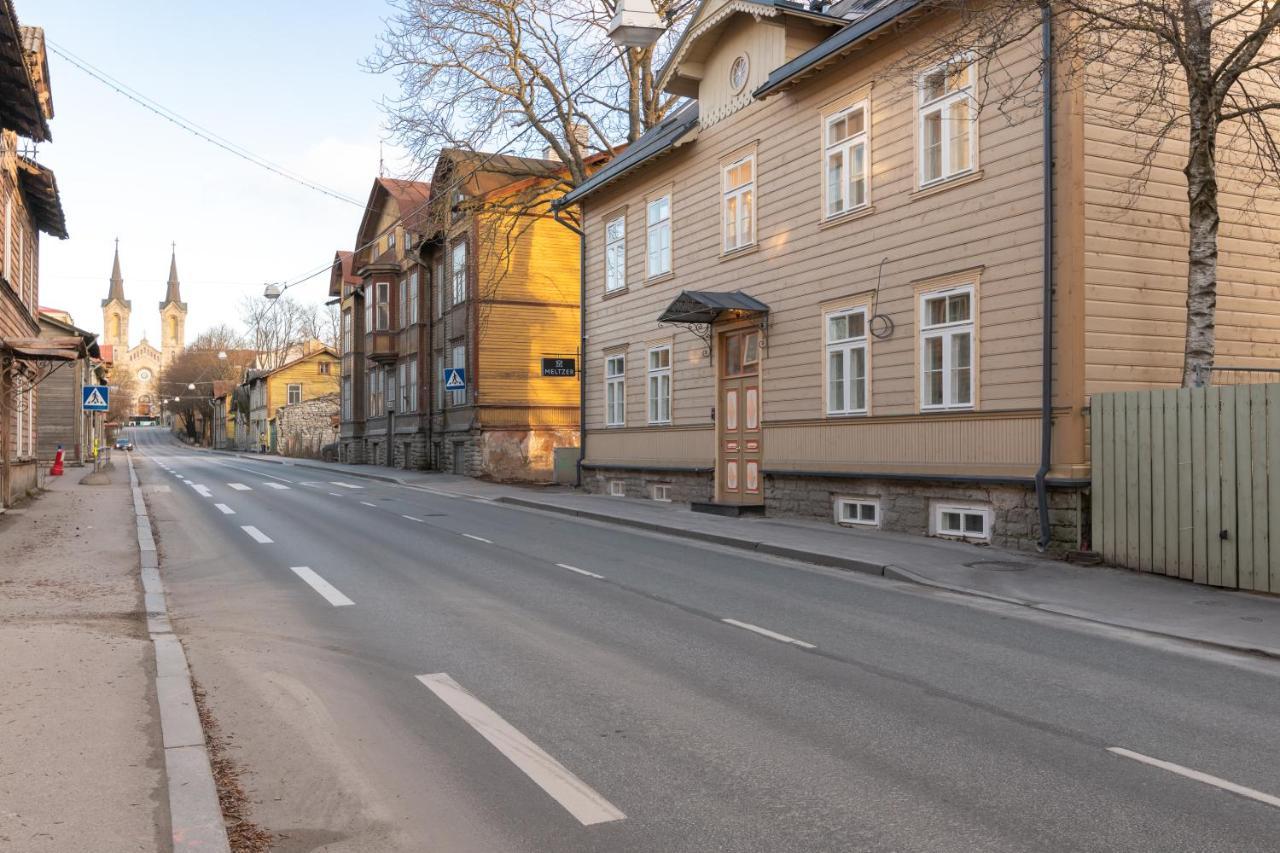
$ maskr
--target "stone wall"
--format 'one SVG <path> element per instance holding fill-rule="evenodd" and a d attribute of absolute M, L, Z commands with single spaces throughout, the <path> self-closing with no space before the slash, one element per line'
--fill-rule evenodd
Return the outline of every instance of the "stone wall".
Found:
<path fill-rule="evenodd" d="M 337 440 L 336 418 L 339 412 L 339 395 L 326 395 L 281 407 L 276 410 L 276 430 L 277 452 L 287 456 L 318 458 L 322 447 Z"/>
<path fill-rule="evenodd" d="M 499 481 L 552 482 L 554 478 L 554 450 L 558 447 L 577 447 L 579 434 L 575 428 L 556 429 L 549 428 L 533 430 L 484 430 L 477 441 L 479 473 Z"/>
<path fill-rule="evenodd" d="M 653 499 L 653 485 L 668 485 L 670 499 L 674 502 L 707 502 L 712 500 L 713 490 L 713 481 L 710 473 L 685 472 L 660 472 L 625 469 L 599 469 L 583 466 L 583 488 L 592 494 L 611 495 L 611 483 L 615 481 L 622 482 L 626 497 L 646 499 Z"/>

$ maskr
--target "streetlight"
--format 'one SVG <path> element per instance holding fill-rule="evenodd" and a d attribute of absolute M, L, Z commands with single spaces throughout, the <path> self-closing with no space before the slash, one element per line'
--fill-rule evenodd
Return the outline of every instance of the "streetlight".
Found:
<path fill-rule="evenodd" d="M 217 358 L 220 360 L 225 361 L 228 357 L 226 352 L 220 350 L 217 354 Z"/>
<path fill-rule="evenodd" d="M 264 290 L 264 297 L 269 300 L 276 300 L 282 295 L 283 289 L 279 283 L 266 283 Z"/>
<path fill-rule="evenodd" d="M 614 15 L 609 24 L 608 35 L 618 45 L 630 48 L 644 49 L 653 46 L 666 30 L 661 21 L 650 0 L 618 0 Z"/>
<path fill-rule="evenodd" d="M 188 390 L 196 390 L 196 387 L 194 383 L 188 383 Z"/>

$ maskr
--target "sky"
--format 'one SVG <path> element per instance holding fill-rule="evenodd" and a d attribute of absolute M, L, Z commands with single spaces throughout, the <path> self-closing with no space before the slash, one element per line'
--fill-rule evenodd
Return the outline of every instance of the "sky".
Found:
<path fill-rule="evenodd" d="M 246 295 L 260 295 L 264 282 L 293 280 L 329 264 L 335 250 L 352 248 L 364 203 L 377 172 L 385 118 L 379 102 L 398 93 L 394 77 L 366 72 L 361 63 L 373 53 L 390 9 L 384 0 L 240 0 L 132 0 L 93 4 L 80 0 L 14 0 L 21 23 L 44 27 L 47 40 L 169 109 L 264 158 L 360 201 L 358 206 L 325 196 L 234 157 L 125 98 L 49 51 L 53 103 L 52 142 L 40 144 L 36 157 L 55 172 L 71 239 L 63 241 L 41 234 L 40 303 L 68 311 L 81 328 L 102 332 L 101 301 L 107 294 L 114 242 L 118 237 L 126 297 L 132 301 L 131 344 L 147 332 L 154 343 L 159 337 L 158 303 L 164 298 L 171 243 L 175 243 L 183 298 L 188 305 L 187 342 L 213 324 L 238 324 L 237 303 Z M 413 177 L 418 169 L 386 138 L 384 155 L 390 177 Z M 289 291 L 303 301 L 318 303 L 327 298 L 328 272 Z"/>

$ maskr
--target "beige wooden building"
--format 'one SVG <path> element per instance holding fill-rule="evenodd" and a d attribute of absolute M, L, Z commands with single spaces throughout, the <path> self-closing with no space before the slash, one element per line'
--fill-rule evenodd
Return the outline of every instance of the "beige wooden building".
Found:
<path fill-rule="evenodd" d="M 1058 551 L 1088 545 L 1089 458 L 1086 429 L 1089 395 L 1100 390 L 1179 383 L 1186 269 L 1185 192 L 1176 140 L 1154 160 L 1150 181 L 1135 195 L 1132 181 L 1143 147 L 1114 127 L 1123 104 L 1077 85 L 1054 91 L 1049 137 L 1035 97 L 998 110 L 979 109 L 988 90 L 1034 69 L 1041 57 L 1041 33 L 1009 49 L 984 73 L 961 57 L 941 68 L 901 69 L 913 43 L 947 25 L 915 1 L 835 3 L 821 12 L 779 0 L 703 1 L 660 78 L 661 87 L 691 99 L 561 202 L 582 206 L 586 235 L 584 483 L 593 490 L 639 498 L 701 502 L 727 512 L 742 507 L 829 517 L 840 523 Z M 1218 334 L 1220 365 L 1280 367 L 1280 276 L 1273 244 L 1278 209 L 1265 198 L 1251 211 L 1229 180 L 1224 184 Z"/>

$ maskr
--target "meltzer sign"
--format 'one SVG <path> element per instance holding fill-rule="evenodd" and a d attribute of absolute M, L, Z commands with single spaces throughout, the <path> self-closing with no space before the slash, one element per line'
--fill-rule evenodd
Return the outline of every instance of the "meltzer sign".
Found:
<path fill-rule="evenodd" d="M 576 358 L 565 358 L 543 357 L 541 361 L 541 375 L 545 377 L 576 377 Z"/>

